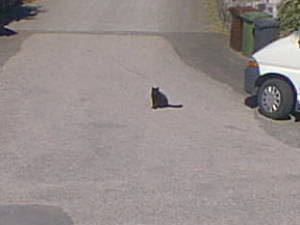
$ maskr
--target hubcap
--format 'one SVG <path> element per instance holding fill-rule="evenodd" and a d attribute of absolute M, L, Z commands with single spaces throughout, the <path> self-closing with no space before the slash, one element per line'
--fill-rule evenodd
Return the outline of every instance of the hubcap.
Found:
<path fill-rule="evenodd" d="M 276 86 L 272 85 L 268 86 L 263 90 L 261 101 L 263 109 L 266 111 L 270 113 L 278 111 L 279 108 L 281 103 L 281 95 L 280 91 Z"/>

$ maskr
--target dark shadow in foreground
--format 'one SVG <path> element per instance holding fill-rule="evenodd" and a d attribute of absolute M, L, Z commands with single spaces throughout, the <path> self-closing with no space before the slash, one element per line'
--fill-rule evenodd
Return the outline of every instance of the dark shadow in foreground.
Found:
<path fill-rule="evenodd" d="M 71 219 L 61 208 L 52 206 L 38 205 L 0 205 L 0 224 L 7 225 L 42 225 L 40 224 L 47 225 L 72 225 L 74 224 Z"/>
<path fill-rule="evenodd" d="M 14 31 L 5 27 L 0 26 L 0 36 L 9 36 L 17 34 L 18 33 Z"/>
<path fill-rule="evenodd" d="M 38 13 L 43 12 L 43 11 L 40 6 L 31 6 L 23 4 L 22 1 L 20 3 L 8 10 L 4 12 L 0 12 L 0 36 L 8 36 L 17 34 L 18 33 L 5 27 L 14 21 L 19 21 L 25 19 L 33 19 Z"/>

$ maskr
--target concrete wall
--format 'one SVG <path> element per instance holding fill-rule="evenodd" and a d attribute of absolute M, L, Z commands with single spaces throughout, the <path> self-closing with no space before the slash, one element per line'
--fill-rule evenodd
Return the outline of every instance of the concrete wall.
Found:
<path fill-rule="evenodd" d="M 221 19 L 224 23 L 226 27 L 229 27 L 231 22 L 231 16 L 228 10 L 228 8 L 238 6 L 251 6 L 253 7 L 269 13 L 273 15 L 273 17 L 277 17 L 277 7 L 278 3 L 282 0 L 216 0 L 218 1 L 219 9 L 219 14 Z"/>

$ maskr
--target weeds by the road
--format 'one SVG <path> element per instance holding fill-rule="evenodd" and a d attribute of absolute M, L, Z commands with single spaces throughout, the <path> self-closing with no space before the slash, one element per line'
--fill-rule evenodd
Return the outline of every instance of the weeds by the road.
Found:
<path fill-rule="evenodd" d="M 219 16 L 219 13 L 217 0 L 203 0 L 203 3 L 205 7 L 207 12 L 208 12 L 209 18 L 208 18 L 210 23 L 209 30 L 212 32 L 224 33 L 227 34 L 228 32 L 228 31 L 223 24 Z"/>

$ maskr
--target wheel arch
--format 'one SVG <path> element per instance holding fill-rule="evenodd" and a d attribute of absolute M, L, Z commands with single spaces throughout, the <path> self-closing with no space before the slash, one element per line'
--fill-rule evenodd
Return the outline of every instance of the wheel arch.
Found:
<path fill-rule="evenodd" d="M 289 114 L 294 112 L 297 111 L 298 106 L 299 106 L 297 98 L 297 90 L 295 85 L 294 85 L 292 80 L 288 77 L 280 74 L 276 74 L 272 73 L 273 74 L 267 74 L 260 77 L 256 80 L 255 86 L 257 87 L 258 103 L 259 107 L 262 111 L 261 110 L 262 114 L 273 119 L 280 119 L 288 117 Z M 286 97 L 284 101 L 278 105 L 278 109 L 277 109 L 273 112 L 271 112 L 263 106 L 265 104 L 259 104 L 263 101 L 259 100 L 259 99 L 261 95 L 262 88 L 260 87 L 265 87 L 265 82 L 268 81 L 268 84 L 266 82 L 266 85 L 273 84 L 277 79 L 277 87 L 278 89 L 279 87 Z M 280 82 L 281 80 L 281 86 L 280 84 L 279 80 Z M 288 88 L 290 90 L 287 92 Z M 269 81 L 270 79 L 271 83 Z"/>
<path fill-rule="evenodd" d="M 258 89 L 266 80 L 271 79 L 279 79 L 285 81 L 287 83 L 288 83 L 292 90 L 294 95 L 294 99 L 296 100 L 297 98 L 297 90 L 295 86 L 291 80 L 287 76 L 280 74 L 274 73 L 270 73 L 259 77 L 255 83 L 255 85 Z"/>

